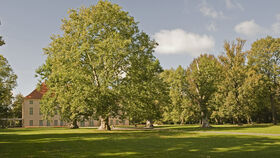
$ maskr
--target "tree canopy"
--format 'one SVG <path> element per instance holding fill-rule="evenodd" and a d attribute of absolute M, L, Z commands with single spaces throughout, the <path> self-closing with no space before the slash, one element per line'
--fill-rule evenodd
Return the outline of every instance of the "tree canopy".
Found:
<path fill-rule="evenodd" d="M 162 70 L 158 62 L 152 54 L 156 45 L 155 41 L 151 40 L 146 33 L 139 31 L 137 24 L 132 17 L 119 6 L 106 1 L 99 1 L 97 5 L 88 7 L 88 8 L 83 7 L 76 10 L 73 9 L 69 11 L 69 17 L 63 20 L 62 30 L 64 34 L 51 37 L 52 41 L 48 47 L 43 50 L 47 57 L 47 61 L 36 71 L 46 83 L 49 90 L 42 100 L 42 111 L 46 114 L 52 114 L 54 109 L 59 111 L 62 118 L 66 120 L 76 122 L 93 116 L 101 119 L 101 129 L 110 129 L 108 122 L 110 117 L 115 117 L 126 113 L 125 111 L 119 112 L 125 109 L 133 109 L 124 106 L 129 106 L 132 104 L 126 104 L 130 92 L 131 95 L 133 91 L 124 91 L 128 86 L 141 88 L 135 88 L 136 91 L 134 95 L 141 96 L 141 94 L 154 91 L 154 89 L 146 89 L 159 82 L 156 77 Z M 151 105 L 155 102 L 155 98 L 151 99 L 145 98 L 146 105 Z M 144 103 L 143 97 L 141 103 Z"/>
<path fill-rule="evenodd" d="M 252 44 L 252 47 L 249 53 L 248 61 L 250 66 L 256 70 L 256 72 L 262 75 L 262 78 L 265 83 L 266 89 L 263 94 L 266 95 L 269 100 L 271 108 L 272 115 L 272 119 L 274 124 L 277 124 L 277 108 L 276 104 L 279 104 L 279 90 L 280 86 L 279 85 L 280 63 L 280 38 L 273 38 L 269 36 L 268 37 L 260 39 L 256 41 Z"/>
<path fill-rule="evenodd" d="M 209 120 L 208 120 L 211 114 L 211 102 L 210 102 L 213 98 L 218 86 L 217 86 L 220 80 L 221 69 L 221 65 L 216 58 L 212 55 L 210 55 L 204 54 L 197 58 L 193 60 L 193 61 L 190 65 L 187 70 L 187 80 L 186 93 L 192 104 L 198 107 L 199 107 L 200 115 L 201 115 L 202 127 L 209 127 Z"/>
<path fill-rule="evenodd" d="M 6 118 L 8 117 L 9 107 L 8 107 L 12 102 L 13 95 L 12 92 L 13 89 L 16 85 L 16 81 L 17 77 L 14 73 L 6 58 L 4 58 L 0 53 L 0 118 Z M 0 45 L 3 45 L 4 43 L 0 37 Z"/>

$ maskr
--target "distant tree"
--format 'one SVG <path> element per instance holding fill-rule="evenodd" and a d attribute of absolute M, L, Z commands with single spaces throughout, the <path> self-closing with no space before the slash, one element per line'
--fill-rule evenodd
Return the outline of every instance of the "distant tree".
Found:
<path fill-rule="evenodd" d="M 12 102 L 13 95 L 12 92 L 13 89 L 16 85 L 16 81 L 17 77 L 14 73 L 11 67 L 8 63 L 7 59 L 0 55 L 0 118 L 7 118 L 9 113 L 9 107 L 8 107 Z M 3 127 L 4 127 L 3 123 L 2 126 Z"/>
<path fill-rule="evenodd" d="M 0 36 L 0 46 L 4 45 L 5 43 L 3 39 L 2 40 L 2 36 Z"/>
<path fill-rule="evenodd" d="M 262 79 L 265 83 L 266 91 L 263 91 L 266 96 L 267 99 L 269 99 L 271 110 L 272 116 L 272 120 L 275 125 L 277 124 L 277 108 L 276 104 L 278 104 L 279 92 L 279 88 L 280 88 L 279 84 L 280 66 L 280 38 L 273 38 L 269 36 L 265 38 L 263 38 L 258 40 L 253 43 L 248 55 L 248 64 L 253 68 L 257 71 L 256 72 L 262 75 Z"/>
<path fill-rule="evenodd" d="M 204 54 L 197 58 L 193 60 L 193 61 L 187 69 L 187 84 L 186 89 L 185 91 L 192 104 L 198 107 L 201 115 L 202 126 L 203 128 L 210 127 L 209 120 L 210 115 L 211 117 L 211 110 L 212 108 L 210 102 L 214 97 L 214 95 L 217 90 L 218 86 L 217 86 L 220 80 L 221 68 L 221 66 L 217 59 L 212 55 L 210 55 Z"/>
<path fill-rule="evenodd" d="M 180 66 L 175 70 L 174 69 L 166 70 L 161 74 L 165 81 L 166 82 L 168 83 L 169 87 L 169 94 L 171 102 L 169 106 L 167 106 L 164 114 L 164 118 L 167 122 L 169 120 L 175 123 L 185 124 L 187 120 L 188 121 L 191 121 L 190 117 L 191 118 L 195 118 L 196 112 L 197 112 L 197 108 L 191 104 L 190 100 L 189 99 L 186 95 L 186 94 L 185 90 L 187 85 L 187 81 L 186 70 L 182 69 L 184 68 Z"/>
<path fill-rule="evenodd" d="M 12 104 L 11 105 L 11 116 L 15 118 L 22 118 L 22 105 L 24 100 L 24 96 L 21 94 L 17 94 L 13 100 L 14 100 Z"/>
<path fill-rule="evenodd" d="M 68 19 L 63 20 L 62 30 L 64 32 L 62 36 L 54 36 L 49 47 L 43 50 L 48 57 L 44 65 L 43 65 L 36 71 L 46 83 L 49 90 L 42 100 L 42 110 L 46 116 L 48 114 L 52 115 L 54 110 L 58 110 L 62 118 L 73 122 L 74 127 L 78 127 L 75 122 L 79 120 L 87 119 L 87 117 L 95 116 L 101 119 L 101 124 L 100 129 L 105 129 L 110 130 L 109 121 L 109 117 L 113 117 L 126 114 L 125 111 L 119 112 L 127 105 L 122 105 L 125 101 L 128 92 L 122 95 L 124 85 L 144 84 L 148 82 L 144 87 L 149 88 L 157 73 L 159 64 L 152 54 L 156 44 L 146 33 L 140 32 L 133 17 L 129 16 L 127 12 L 122 11 L 120 7 L 107 1 L 99 1 L 97 5 L 86 8 L 83 7 L 77 10 L 70 10 Z M 154 89 L 142 89 L 135 94 L 142 95 L 143 91 L 152 93 Z M 155 101 L 154 98 L 148 101 Z M 135 77 L 140 77 L 140 80 Z"/>

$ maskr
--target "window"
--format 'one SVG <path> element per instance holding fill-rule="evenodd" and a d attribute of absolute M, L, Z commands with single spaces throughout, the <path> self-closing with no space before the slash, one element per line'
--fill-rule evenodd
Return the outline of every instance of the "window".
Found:
<path fill-rule="evenodd" d="M 33 104 L 33 100 L 31 100 L 30 99 L 29 104 Z"/>
<path fill-rule="evenodd" d="M 94 126 L 94 121 L 92 120 L 90 120 L 90 125 L 88 126 Z"/>
<path fill-rule="evenodd" d="M 33 120 L 30 120 L 29 122 L 29 126 L 33 126 Z"/>
<path fill-rule="evenodd" d="M 43 126 L 43 120 L 39 120 L 39 126 Z"/>
<path fill-rule="evenodd" d="M 63 126 L 64 124 L 62 120 L 60 122 L 60 126 Z"/>
<path fill-rule="evenodd" d="M 122 124 L 125 125 L 125 120 L 122 120 Z"/>
<path fill-rule="evenodd" d="M 50 122 L 51 121 L 47 120 L 47 126 L 50 126 Z"/>
<path fill-rule="evenodd" d="M 116 120 L 116 125 L 119 125 L 119 120 Z"/>
<path fill-rule="evenodd" d="M 113 125 L 113 120 L 110 120 L 110 125 Z"/>
<path fill-rule="evenodd" d="M 54 120 L 54 126 L 58 126 L 58 120 Z"/>
<path fill-rule="evenodd" d="M 33 107 L 30 107 L 29 110 L 29 115 L 33 115 Z"/>
<path fill-rule="evenodd" d="M 85 122 L 83 121 L 81 121 L 80 124 L 81 127 L 84 127 L 85 126 Z"/>

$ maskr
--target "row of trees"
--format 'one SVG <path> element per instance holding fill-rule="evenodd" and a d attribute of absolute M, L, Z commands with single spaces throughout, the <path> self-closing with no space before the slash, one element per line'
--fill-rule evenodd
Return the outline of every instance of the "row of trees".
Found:
<path fill-rule="evenodd" d="M 224 47 L 225 53 L 216 58 L 212 55 L 205 54 L 193 60 L 193 61 L 186 70 L 180 66 L 176 69 L 165 70 L 161 75 L 169 85 L 170 90 L 169 95 L 171 99 L 171 106 L 168 107 L 164 115 L 165 121 L 183 124 L 187 122 L 194 123 L 202 122 L 202 127 L 209 127 L 209 120 L 214 123 L 236 123 L 240 124 L 245 122 L 250 123 L 253 121 L 258 122 L 272 122 L 276 125 L 278 120 L 277 113 L 279 110 L 279 99 L 280 42 L 279 38 L 267 37 L 256 41 L 252 44 L 252 48 L 246 52 L 242 50 L 245 41 L 238 38 L 236 43 L 225 42 Z"/>
<path fill-rule="evenodd" d="M 77 10 L 69 10 L 69 18 L 63 20 L 62 30 L 64 34 L 51 37 L 52 41 L 44 51 L 47 56 L 45 63 L 37 69 L 37 75 L 41 81 L 46 83 L 48 90 L 41 100 L 41 109 L 46 119 L 52 116 L 58 111 L 64 121 L 71 122 L 73 128 L 78 128 L 77 122 L 90 118 L 101 119 L 100 129 L 110 130 L 109 121 L 110 117 L 128 118 L 132 124 L 147 122 L 151 127 L 155 121 L 173 123 L 201 123 L 203 127 L 209 127 L 211 123 L 219 123 L 270 122 L 277 124 L 279 108 L 279 93 L 280 39 L 269 37 L 258 40 L 252 44 L 252 48 L 246 52 L 242 50 L 245 41 L 240 39 L 235 42 L 224 44 L 225 53 L 217 57 L 207 54 L 202 55 L 197 58 L 185 69 L 180 66 L 176 69 L 163 70 L 159 62 L 153 55 L 157 43 L 146 34 L 138 29 L 137 22 L 118 6 L 107 1 L 99 1 L 97 5 L 87 8 L 83 7 Z M 0 117 L 8 112 L 7 107 L 11 106 L 12 90 L 16 84 L 16 76 L 4 57 L 0 56 L 0 100 Z"/>
<path fill-rule="evenodd" d="M 157 44 L 146 34 L 138 29 L 137 24 L 127 12 L 122 11 L 120 7 L 107 1 L 99 1 L 97 5 L 76 10 L 70 10 L 68 19 L 63 20 L 62 29 L 64 33 L 58 36 L 53 36 L 50 45 L 43 50 L 47 56 L 47 60 L 37 71 L 38 76 L 47 84 L 49 90 L 42 100 L 42 109 L 46 117 L 53 115 L 55 111 L 60 111 L 61 118 L 72 123 L 74 128 L 78 127 L 76 122 L 93 117 L 101 119 L 101 129 L 110 129 L 108 121 L 110 117 L 129 118 L 130 122 L 136 124 L 147 120 L 152 125 L 155 120 L 177 123 L 202 123 L 202 127 L 210 127 L 209 122 L 220 123 L 234 122 L 239 123 L 256 121 L 277 123 L 279 84 L 278 86 L 280 49 L 279 40 L 269 37 L 254 42 L 250 51 L 244 52 L 243 48 L 245 41 L 240 39 L 235 43 L 224 42 L 225 53 L 217 58 L 212 55 L 204 54 L 194 60 L 186 70 L 180 66 L 176 70 L 172 69 L 163 71 L 159 63 L 152 54 Z"/>

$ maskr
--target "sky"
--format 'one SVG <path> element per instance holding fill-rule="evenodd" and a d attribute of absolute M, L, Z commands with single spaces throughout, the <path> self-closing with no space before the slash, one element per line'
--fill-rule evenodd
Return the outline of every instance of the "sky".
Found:
<path fill-rule="evenodd" d="M 244 50 L 248 50 L 253 42 L 268 35 L 275 37 L 279 37 L 280 33 L 280 12 L 279 8 L 280 4 L 280 0 L 109 0 L 119 5 L 139 22 L 139 28 L 150 35 L 150 37 L 156 40 L 159 45 L 155 50 L 154 54 L 159 60 L 164 69 L 175 68 L 180 65 L 186 68 L 191 62 L 195 58 L 204 53 L 213 54 L 217 56 L 223 54 L 223 45 L 224 41 L 233 41 L 237 38 L 241 38 L 247 40 Z M 76 9 L 82 6 L 88 6 L 97 4 L 97 0 L 0 0 L 0 36 L 2 36 L 6 44 L 0 48 L 0 54 L 7 58 L 10 65 L 18 77 L 17 82 L 17 87 L 13 90 L 14 94 L 22 93 L 25 97 L 35 88 L 39 78 L 35 78 L 35 70 L 44 63 L 46 57 L 43 53 L 43 48 L 47 48 L 51 41 L 50 38 L 53 34 L 57 35 L 62 33 L 60 27 L 62 23 L 61 19 L 67 18 L 67 11 L 70 9 Z"/>

